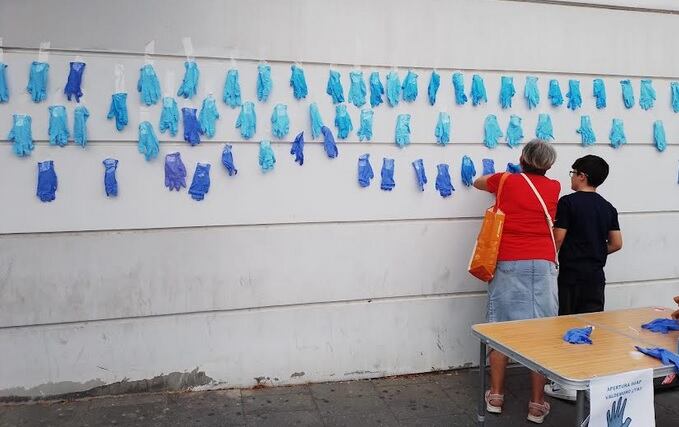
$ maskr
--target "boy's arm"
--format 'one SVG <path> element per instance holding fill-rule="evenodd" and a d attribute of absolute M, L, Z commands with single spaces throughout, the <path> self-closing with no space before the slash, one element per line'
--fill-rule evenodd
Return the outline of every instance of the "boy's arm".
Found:
<path fill-rule="evenodd" d="M 622 234 L 620 230 L 610 230 L 608 234 L 608 239 L 607 246 L 608 254 L 614 253 L 622 248 L 623 244 L 622 238 Z"/>
<path fill-rule="evenodd" d="M 566 235 L 567 231 L 567 229 L 555 227 L 553 230 L 554 238 L 557 251 L 557 253 L 560 249 L 562 245 Z"/>

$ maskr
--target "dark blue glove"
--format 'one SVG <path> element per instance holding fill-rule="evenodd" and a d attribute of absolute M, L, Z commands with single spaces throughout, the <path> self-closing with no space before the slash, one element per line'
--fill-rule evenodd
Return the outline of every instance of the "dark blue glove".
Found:
<path fill-rule="evenodd" d="M 116 176 L 116 171 L 118 163 L 118 160 L 110 158 L 107 158 L 102 162 L 105 168 L 104 181 L 105 190 L 107 197 L 117 197 L 118 193 L 118 186 Z"/>
<path fill-rule="evenodd" d="M 31 65 L 29 75 L 29 81 L 27 86 L 27 90 L 31 95 L 31 99 L 36 103 L 43 101 L 47 98 L 48 75 L 49 67 L 48 63 L 34 61 Z"/>
<path fill-rule="evenodd" d="M 580 84 L 579 80 L 575 80 L 571 79 L 569 82 L 569 90 L 566 95 L 568 99 L 569 98 L 567 106 L 569 109 L 574 110 L 581 107 L 582 103 L 581 93 L 580 88 Z"/>
<path fill-rule="evenodd" d="M 29 156 L 34 148 L 32 133 L 32 119 L 30 115 L 13 114 L 13 126 L 8 135 L 8 140 L 13 142 L 13 152 L 20 157 Z"/>
<path fill-rule="evenodd" d="M 37 195 L 42 202 L 50 202 L 55 200 L 55 193 L 57 189 L 57 176 L 54 167 L 53 161 L 49 160 L 38 163 L 38 172 Z"/>
<path fill-rule="evenodd" d="M 472 75 L 471 97 L 473 106 L 478 106 L 481 102 L 486 103 L 487 101 L 487 96 L 484 82 L 482 77 L 477 74 Z"/>
<path fill-rule="evenodd" d="M 402 85 L 403 100 L 407 102 L 412 102 L 416 100 L 418 94 L 418 90 L 417 81 L 418 75 L 411 70 L 410 69 L 407 73 Z"/>
<path fill-rule="evenodd" d="M 87 127 L 87 121 L 90 114 L 88 110 L 85 106 L 77 106 L 74 111 L 74 142 L 84 148 L 87 143 L 88 138 Z"/>
<path fill-rule="evenodd" d="M 241 105 L 241 91 L 239 79 L 239 73 L 237 69 L 230 69 L 227 73 L 226 81 L 223 90 L 223 100 L 226 104 L 232 108 L 234 108 Z"/>
<path fill-rule="evenodd" d="M 258 67 L 257 92 L 257 96 L 258 100 L 262 102 L 266 102 L 272 90 L 271 67 L 267 64 L 259 64 Z"/>
<path fill-rule="evenodd" d="M 70 101 L 73 96 L 76 100 L 79 104 L 80 99 L 83 95 L 81 88 L 82 77 L 85 69 L 86 64 L 82 62 L 70 62 L 70 70 L 64 90 L 68 100 Z"/>
<path fill-rule="evenodd" d="M 165 161 L 165 185 L 170 191 L 174 190 L 179 191 L 181 187 L 186 188 L 186 178 L 187 172 L 182 160 L 179 152 L 166 154 Z"/>
<path fill-rule="evenodd" d="M 304 159 L 304 153 L 303 153 L 305 141 L 304 140 L 304 135 L 301 131 L 295 138 L 293 142 L 291 147 L 290 154 L 295 155 L 295 162 L 299 163 L 300 166 L 303 165 Z"/>
<path fill-rule="evenodd" d="M 324 141 L 324 148 L 329 158 L 334 158 L 338 156 L 338 150 L 335 141 L 334 137 L 330 129 L 325 126 L 322 126 L 321 131 L 323 135 Z"/>
<path fill-rule="evenodd" d="M 6 75 L 6 71 L 7 65 L 0 62 L 0 103 L 7 103 L 9 100 L 9 93 L 7 83 Z"/>
<path fill-rule="evenodd" d="M 184 140 L 192 146 L 200 144 L 200 136 L 203 132 L 200 124 L 196 116 L 197 109 L 193 108 L 183 107 L 182 111 L 184 130 Z"/>
<path fill-rule="evenodd" d="M 68 139 L 70 135 L 67 124 L 66 110 L 64 106 L 60 105 L 56 105 L 48 107 L 49 115 L 49 122 L 48 129 L 50 145 L 56 145 L 63 147 L 68 143 Z"/>
<path fill-rule="evenodd" d="M 634 346 L 638 351 L 642 353 L 655 358 L 661 361 L 665 365 L 674 366 L 675 372 L 679 373 L 679 355 L 663 348 L 642 348 L 638 346 Z"/>
<path fill-rule="evenodd" d="M 446 164 L 438 164 L 437 167 L 437 176 L 435 186 L 436 190 L 438 190 L 441 196 L 445 198 L 452 195 L 455 190 L 454 189 L 451 182 L 451 178 L 449 172 L 449 166 Z"/>
<path fill-rule="evenodd" d="M 642 328 L 647 329 L 653 332 L 659 332 L 666 335 L 670 331 L 679 331 L 679 320 L 663 318 L 658 318 L 648 323 L 640 325 Z"/>
<path fill-rule="evenodd" d="M 558 81 L 552 78 L 549 83 L 548 97 L 550 100 L 553 107 L 559 106 L 563 104 L 563 99 L 562 92 L 560 88 L 560 85 Z"/>
<path fill-rule="evenodd" d="M 379 106 L 383 101 L 383 96 L 385 92 L 384 87 L 381 82 L 379 72 L 376 71 L 371 73 L 370 78 L 370 102 L 372 107 Z M 679 111 L 679 85 L 678 83 L 677 92 L 677 111 Z"/>
<path fill-rule="evenodd" d="M 583 328 L 574 328 L 567 330 L 563 338 L 563 340 L 572 344 L 592 344 L 592 341 L 590 337 L 593 328 L 590 326 Z"/>
<path fill-rule="evenodd" d="M 383 158 L 383 163 L 381 171 L 381 189 L 386 191 L 390 191 L 395 187 L 394 174 L 394 159 L 387 158 Z"/>
<path fill-rule="evenodd" d="M 494 160 L 492 159 L 482 159 L 482 163 L 483 169 L 482 175 L 488 175 L 493 174 L 495 173 Z"/>
<path fill-rule="evenodd" d="M 464 105 L 468 100 L 465 94 L 464 83 L 464 78 L 462 74 L 457 72 L 452 75 L 452 82 L 454 87 L 455 101 L 457 105 Z"/>
<path fill-rule="evenodd" d="M 294 64 L 291 67 L 290 85 L 293 89 L 293 94 L 296 100 L 307 98 L 308 90 L 303 69 Z"/>
<path fill-rule="evenodd" d="M 509 162 L 511 163 L 507 163 L 506 172 L 513 173 L 521 173 L 522 171 L 520 164 L 516 164 Z"/>
<path fill-rule="evenodd" d="M 116 123 L 116 127 L 118 131 L 122 131 L 128 123 L 128 114 L 126 101 L 127 99 L 127 93 L 116 93 L 112 95 L 110 107 L 107 117 L 109 119 L 115 118 Z"/>
<path fill-rule="evenodd" d="M 369 154 L 360 155 L 358 161 L 358 182 L 360 187 L 364 188 L 369 186 L 371 181 L 374 177 L 373 170 L 369 161 Z"/>
<path fill-rule="evenodd" d="M 197 86 L 199 78 L 199 70 L 196 63 L 193 61 L 185 61 L 184 65 L 185 67 L 185 74 L 181 85 L 177 92 L 177 96 L 184 97 L 185 99 L 189 99 L 196 95 L 197 91 Z"/>
<path fill-rule="evenodd" d="M 537 107 L 539 103 L 540 99 L 537 83 L 538 78 L 533 76 L 526 76 L 526 80 L 524 90 L 524 96 L 527 102 L 529 110 Z"/>
<path fill-rule="evenodd" d="M 475 167 L 471 158 L 466 155 L 462 158 L 461 173 L 461 178 L 464 185 L 468 187 L 472 185 L 475 177 L 476 173 Z"/>
<path fill-rule="evenodd" d="M 348 94 L 348 98 L 349 102 L 353 103 L 358 108 L 362 107 L 366 102 L 365 98 L 367 93 L 362 71 L 351 71 L 350 74 L 350 89 Z"/>
<path fill-rule="evenodd" d="M 235 167 L 233 159 L 232 148 L 231 144 L 225 144 L 222 154 L 222 163 L 226 169 L 229 176 L 237 175 L 238 171 Z"/>
<path fill-rule="evenodd" d="M 211 165 L 203 163 L 197 163 L 192 182 L 188 191 L 192 198 L 197 201 L 202 201 L 204 198 L 206 193 L 208 193 L 210 185 L 210 178 L 209 174 Z"/>
<path fill-rule="evenodd" d="M 515 94 L 515 90 L 513 82 L 513 77 L 501 76 L 500 104 L 503 109 L 512 108 L 512 99 Z"/>
<path fill-rule="evenodd" d="M 412 162 L 416 174 L 417 184 L 420 191 L 424 191 L 424 186 L 427 182 L 427 179 L 422 159 L 418 159 Z"/>
<path fill-rule="evenodd" d="M 160 86 L 158 78 L 152 65 L 150 64 L 145 64 L 140 70 L 140 76 L 138 82 L 137 89 L 141 96 L 141 102 L 147 106 L 154 105 L 159 101 L 161 94 Z"/>
<path fill-rule="evenodd" d="M 345 101 L 343 91 L 343 89 L 340 78 L 340 73 L 334 70 L 330 70 L 328 80 L 326 87 L 326 93 L 331 96 L 333 104 L 337 104 L 341 103 Z"/>
<path fill-rule="evenodd" d="M 433 106 L 436 101 L 437 92 L 440 86 L 440 76 L 434 69 L 431 74 L 428 90 L 429 103 Z"/>

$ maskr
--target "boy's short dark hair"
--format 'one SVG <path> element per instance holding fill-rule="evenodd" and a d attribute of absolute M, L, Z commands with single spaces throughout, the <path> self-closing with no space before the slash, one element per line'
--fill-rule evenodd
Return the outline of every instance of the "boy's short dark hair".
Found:
<path fill-rule="evenodd" d="M 605 180 L 609 173 L 609 166 L 603 158 L 593 155 L 587 155 L 578 159 L 572 164 L 572 169 L 585 174 L 589 185 L 593 187 L 599 187 Z"/>

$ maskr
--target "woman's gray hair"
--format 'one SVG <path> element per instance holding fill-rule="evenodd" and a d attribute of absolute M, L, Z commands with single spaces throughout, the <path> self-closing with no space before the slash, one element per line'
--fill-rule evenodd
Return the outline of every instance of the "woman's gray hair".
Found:
<path fill-rule="evenodd" d="M 555 162 L 557 157 L 556 151 L 551 144 L 543 140 L 537 139 L 533 139 L 524 146 L 522 153 L 522 161 L 524 165 L 531 169 L 543 171 L 549 170 Z"/>

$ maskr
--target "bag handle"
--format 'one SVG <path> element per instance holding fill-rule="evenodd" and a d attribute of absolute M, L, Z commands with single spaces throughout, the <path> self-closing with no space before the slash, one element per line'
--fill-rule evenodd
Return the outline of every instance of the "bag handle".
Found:
<path fill-rule="evenodd" d="M 520 174 L 526 181 L 536 196 L 542 207 L 549 229 L 549 233 L 553 243 L 555 255 L 555 263 L 558 268 L 558 258 L 556 245 L 553 233 L 553 221 L 549 213 L 545 203 L 543 199 L 530 179 L 523 173 Z"/>
<path fill-rule="evenodd" d="M 498 190 L 496 196 L 496 200 L 493 211 L 496 212 L 498 211 L 500 203 L 500 198 L 505 182 L 509 176 L 511 174 L 506 172 L 501 176 L 501 178 L 498 186 Z"/>

